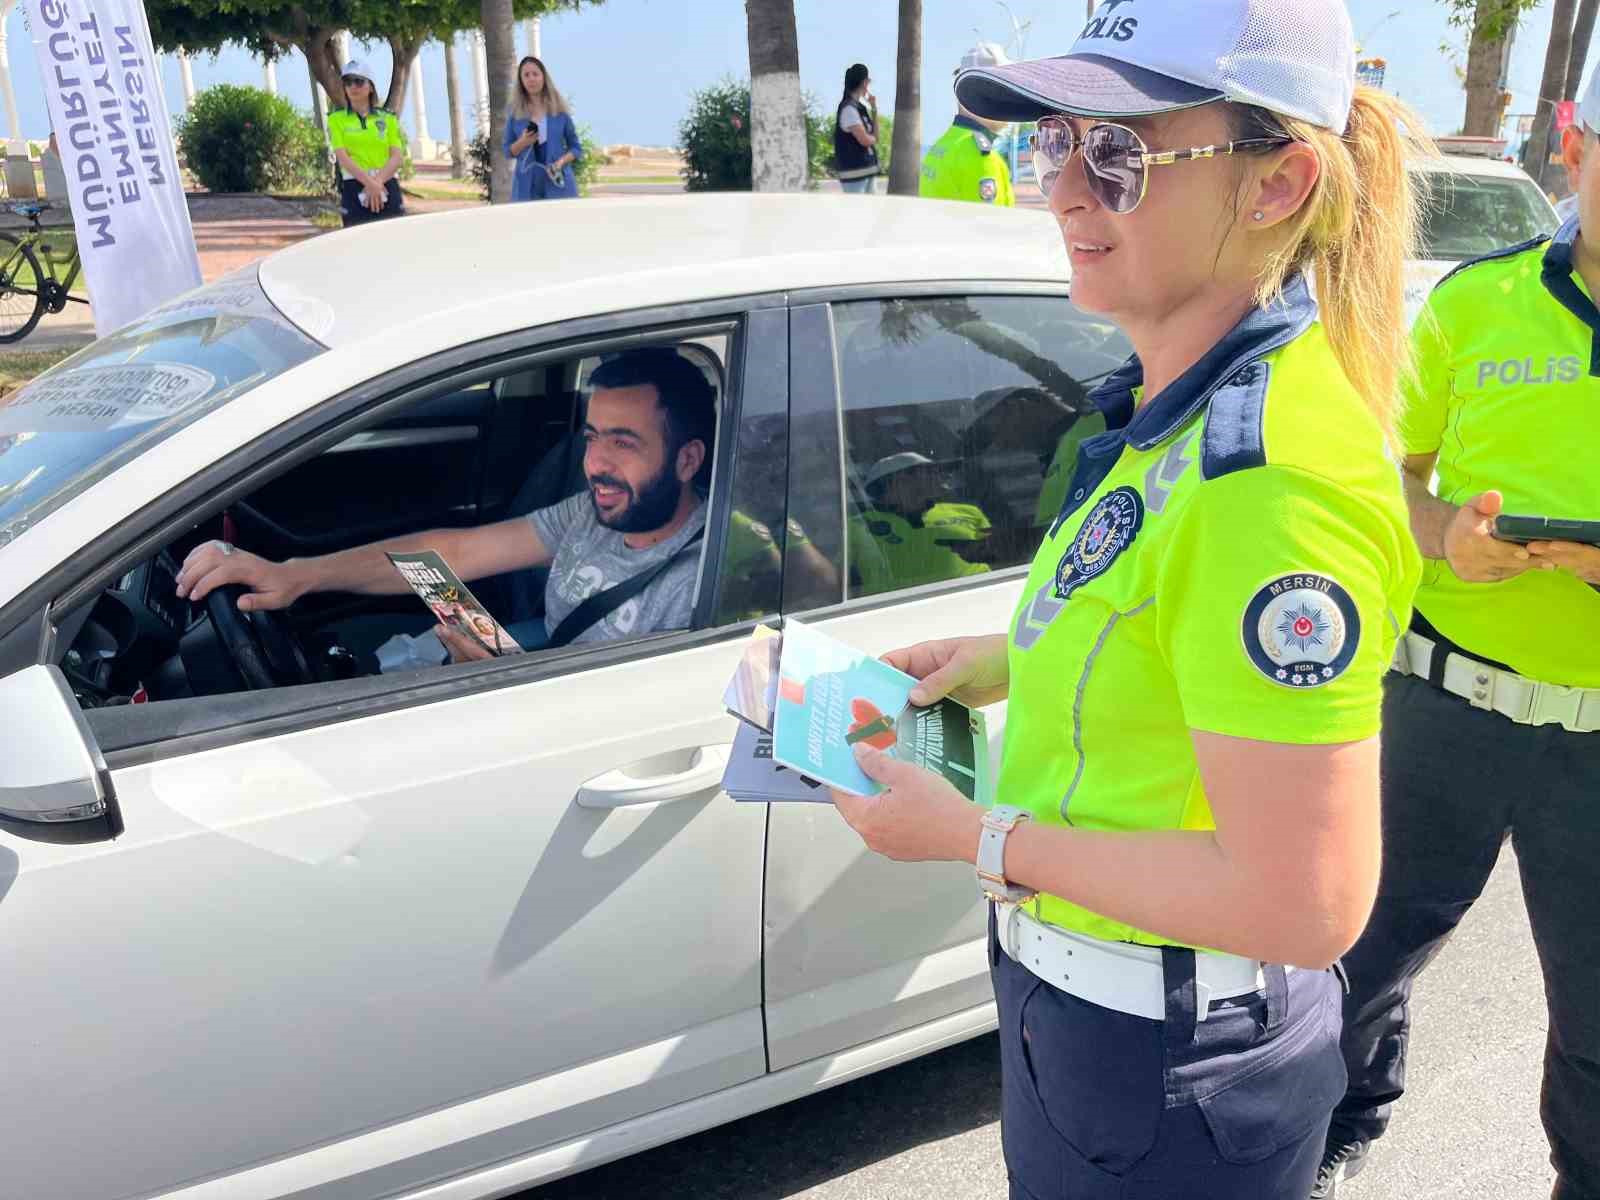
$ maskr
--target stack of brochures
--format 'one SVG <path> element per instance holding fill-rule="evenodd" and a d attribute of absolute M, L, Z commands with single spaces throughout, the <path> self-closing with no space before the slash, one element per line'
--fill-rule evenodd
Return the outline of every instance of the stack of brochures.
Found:
<path fill-rule="evenodd" d="M 882 789 L 855 764 L 854 746 L 862 742 L 942 775 L 970 799 L 986 801 L 989 787 L 988 740 L 983 715 L 947 697 L 928 707 L 913 706 L 908 699 L 916 680 L 885 663 L 834 640 L 790 618 L 782 635 L 764 626 L 756 628 L 724 696 L 725 707 L 741 721 L 723 780 L 724 790 L 736 800 L 754 802 L 799 801 L 829 802 L 828 786 L 863 795 L 874 795 Z"/>

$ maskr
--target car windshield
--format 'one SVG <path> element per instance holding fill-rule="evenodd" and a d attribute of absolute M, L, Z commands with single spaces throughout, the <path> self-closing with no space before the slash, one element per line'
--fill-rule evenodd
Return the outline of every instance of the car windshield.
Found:
<path fill-rule="evenodd" d="M 324 350 L 273 308 L 258 284 L 254 268 L 247 268 L 161 308 L 112 335 L 99 340 L 0 401 L 0 547 L 100 479 L 200 417 Z"/>
<path fill-rule="evenodd" d="M 1423 214 L 1419 258 L 1460 262 L 1555 230 L 1558 223 L 1550 206 L 1532 180 L 1433 172 L 1428 174 L 1432 194 Z"/>

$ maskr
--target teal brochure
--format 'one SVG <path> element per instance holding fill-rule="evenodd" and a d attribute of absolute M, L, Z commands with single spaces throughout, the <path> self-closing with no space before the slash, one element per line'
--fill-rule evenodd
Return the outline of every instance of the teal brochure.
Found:
<path fill-rule="evenodd" d="M 863 795 L 876 795 L 882 788 L 866 776 L 854 762 L 854 744 L 859 740 L 887 751 L 896 739 L 895 722 L 906 707 L 916 680 L 878 660 L 833 639 L 791 618 L 785 621 L 775 713 L 773 757 L 781 764 L 839 789 Z"/>
<path fill-rule="evenodd" d="M 785 621 L 775 711 L 773 758 L 780 764 L 838 789 L 873 796 L 883 789 L 859 770 L 854 758 L 854 745 L 864 743 L 940 774 L 967 797 L 982 802 L 988 795 L 987 735 L 983 716 L 948 698 L 928 708 L 912 707 L 908 699 L 916 680 L 878 660 L 841 643 L 791 618 Z"/>

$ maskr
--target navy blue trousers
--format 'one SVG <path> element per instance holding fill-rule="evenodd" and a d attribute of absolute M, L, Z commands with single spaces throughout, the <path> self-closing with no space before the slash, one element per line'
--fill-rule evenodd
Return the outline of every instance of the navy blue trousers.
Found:
<path fill-rule="evenodd" d="M 1351 1084 L 1332 1121 L 1330 1141 L 1372 1140 L 1381 1135 L 1404 1088 L 1411 986 L 1481 893 L 1509 833 L 1516 850 L 1524 896 L 1544 978 L 1548 1016 L 1541 1113 L 1559 1180 L 1555 1195 L 1563 1200 L 1600 1200 L 1600 848 L 1600 733 L 1572 734 L 1558 726 L 1526 727 L 1472 706 L 1416 677 L 1391 675 L 1386 680 L 1382 761 L 1384 854 L 1378 901 L 1364 934 L 1343 961 L 1350 980 L 1343 1045 Z M 1493 1029 L 1455 1030 L 1452 1037 L 1494 1037 Z"/>
<path fill-rule="evenodd" d="M 1167 1015 L 1161 1022 L 1101 1008 L 1043 982 L 998 949 L 991 916 L 990 959 L 999 1015 L 1002 1059 L 1002 1134 L 1012 1200 L 1305 1200 L 1313 1185 L 1332 1107 L 1345 1090 L 1346 1075 L 1338 1047 L 1341 985 L 1331 972 L 1268 970 L 1266 991 L 1213 1003 L 1205 1021 L 1196 1021 L 1193 952 L 1174 949 L 1164 951 Z"/>

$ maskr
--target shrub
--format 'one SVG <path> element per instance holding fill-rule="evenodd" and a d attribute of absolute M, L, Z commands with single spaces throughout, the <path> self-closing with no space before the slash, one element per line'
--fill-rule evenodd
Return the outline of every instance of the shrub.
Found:
<path fill-rule="evenodd" d="M 573 167 L 580 196 L 588 195 L 598 176 L 600 167 L 610 163 L 611 159 L 594 139 L 588 125 L 577 125 L 577 131 L 583 155 Z M 490 179 L 492 167 L 491 144 L 487 134 L 480 134 L 469 140 L 467 147 L 467 174 L 477 185 L 481 199 L 487 202 L 490 197 Z M 494 138 L 494 153 L 498 153 L 501 139 Z"/>
<path fill-rule="evenodd" d="M 690 192 L 701 191 L 751 190 L 752 184 L 752 156 L 750 136 L 750 88 L 748 82 L 725 78 L 720 82 L 695 92 L 691 98 L 691 108 L 679 126 L 679 148 L 683 156 L 686 187 Z"/>
<path fill-rule="evenodd" d="M 178 147 L 187 167 L 202 186 L 213 192 L 261 192 L 325 194 L 331 190 L 332 176 L 325 138 L 312 119 L 296 110 L 286 99 L 253 87 L 222 84 L 200 91 L 178 125 Z"/>
<path fill-rule="evenodd" d="M 748 82 L 727 79 L 693 94 L 690 111 L 679 125 L 679 147 L 685 161 L 684 174 L 688 191 L 751 190 L 753 172 L 750 133 L 750 88 Z M 813 182 L 835 175 L 833 136 L 835 116 L 833 110 L 823 111 L 814 95 L 804 95 L 809 179 Z M 892 118 L 879 116 L 879 155 L 883 170 L 887 169 Z"/>

